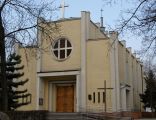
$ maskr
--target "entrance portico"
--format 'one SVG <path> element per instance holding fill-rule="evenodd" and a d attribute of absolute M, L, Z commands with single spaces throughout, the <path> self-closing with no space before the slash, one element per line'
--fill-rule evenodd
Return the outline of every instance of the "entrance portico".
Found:
<path fill-rule="evenodd" d="M 81 84 L 80 77 L 80 72 L 78 71 L 65 71 L 63 72 L 50 72 L 38 73 L 37 90 L 36 111 L 37 110 L 43 110 L 43 109 L 55 112 L 78 112 L 81 105 L 81 97 L 80 92 L 81 94 L 81 89 L 80 82 Z"/>

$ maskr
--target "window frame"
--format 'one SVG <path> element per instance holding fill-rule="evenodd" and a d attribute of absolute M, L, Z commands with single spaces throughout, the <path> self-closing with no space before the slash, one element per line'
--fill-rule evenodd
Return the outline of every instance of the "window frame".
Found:
<path fill-rule="evenodd" d="M 52 50 L 53 56 L 57 59 L 55 60 L 62 61 L 63 61 L 69 58 L 73 50 L 73 46 L 71 42 L 68 38 L 64 37 L 63 37 L 56 39 L 53 44 L 52 46 Z M 65 45 L 62 49 L 61 47 L 61 43 L 60 45 L 62 39 L 66 40 L 65 41 Z M 61 50 L 64 50 L 65 51 L 64 54 L 65 57 L 63 58 L 61 58 Z M 71 50 L 69 55 L 67 55 L 67 51 L 70 50 Z M 57 55 L 53 52 L 56 51 L 58 52 L 58 56 L 55 56 Z M 67 46 L 68 42 L 70 43 L 71 47 L 69 47 Z M 57 47 L 58 48 L 54 48 L 54 46 L 57 44 L 58 44 Z"/>

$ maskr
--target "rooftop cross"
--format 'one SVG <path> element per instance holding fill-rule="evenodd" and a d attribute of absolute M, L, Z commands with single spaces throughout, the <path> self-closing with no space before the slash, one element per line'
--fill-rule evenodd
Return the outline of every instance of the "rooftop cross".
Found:
<path fill-rule="evenodd" d="M 101 9 L 101 17 L 103 17 L 103 9 Z"/>
<path fill-rule="evenodd" d="M 101 9 L 101 27 L 103 27 L 103 9 Z"/>
<path fill-rule="evenodd" d="M 65 11 L 65 7 L 70 7 L 67 5 L 65 5 L 65 1 L 63 0 L 62 1 L 62 2 L 59 8 L 61 9 L 62 19 L 64 19 Z"/>

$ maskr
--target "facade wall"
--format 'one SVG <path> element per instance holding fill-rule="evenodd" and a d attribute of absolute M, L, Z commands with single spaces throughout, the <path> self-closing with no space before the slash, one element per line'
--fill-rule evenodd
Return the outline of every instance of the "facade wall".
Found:
<path fill-rule="evenodd" d="M 96 26 L 93 22 L 90 21 L 89 27 L 89 31 L 90 35 L 89 33 L 89 39 L 95 39 L 100 38 L 104 38 L 107 36 L 103 35 L 105 34 L 100 31 L 100 27 Z"/>
<path fill-rule="evenodd" d="M 124 41 L 119 41 L 118 46 L 118 52 L 119 70 L 119 75 L 121 95 L 121 110 L 141 110 L 141 106 L 139 94 L 142 93 L 142 84 L 143 86 L 142 79 L 143 81 L 142 72 L 143 72 L 141 66 L 142 66 L 140 61 L 136 58 L 135 54 L 132 54 L 131 52 L 131 48 L 126 48 L 126 45 Z"/>
<path fill-rule="evenodd" d="M 87 99 L 87 105 L 89 109 L 95 109 L 103 111 L 105 106 L 105 102 L 103 102 L 103 94 L 104 90 L 100 90 L 97 88 L 104 88 L 104 82 L 106 79 L 106 86 L 107 88 L 111 88 L 110 71 L 110 61 L 108 45 L 109 47 L 109 41 L 107 40 L 89 40 L 91 41 L 87 41 L 87 97 L 90 95 L 92 96 L 92 99 L 90 100 Z M 110 98 L 111 100 L 111 90 L 107 90 L 107 91 L 106 95 L 107 107 L 108 112 L 111 108 L 112 110 L 112 104 Z M 98 92 L 100 92 L 100 99 L 98 102 Z M 95 102 L 93 99 L 93 93 L 95 93 Z"/>
<path fill-rule="evenodd" d="M 41 55 L 42 60 L 41 61 L 41 71 L 58 71 L 71 70 L 75 70 L 80 69 L 80 36 L 80 20 L 75 20 L 71 21 L 69 20 L 62 22 L 58 22 L 59 29 L 58 33 L 56 33 L 54 38 L 53 39 L 49 38 L 47 34 L 42 35 L 42 48 L 46 48 L 46 52 L 45 52 L 42 54 Z M 52 48 L 51 44 L 55 42 L 59 37 L 60 37 L 63 36 L 67 38 L 71 42 L 73 49 L 71 53 L 69 58 L 68 58 L 64 61 L 58 61 L 55 57 L 52 52 Z"/>
<path fill-rule="evenodd" d="M 20 48 L 19 46 L 18 53 L 20 56 L 21 54 L 21 58 L 22 60 L 21 65 L 24 65 L 24 70 L 23 68 L 24 76 L 20 79 L 23 80 L 24 80 L 28 78 L 29 80 L 28 82 L 23 85 L 25 86 L 19 86 L 18 90 L 19 89 L 22 90 L 27 89 L 29 94 L 30 92 L 32 95 L 32 97 L 31 104 L 24 106 L 21 107 L 17 110 L 34 110 L 36 107 L 36 78 L 37 80 L 36 75 L 36 53 L 35 49 L 29 48 Z"/>

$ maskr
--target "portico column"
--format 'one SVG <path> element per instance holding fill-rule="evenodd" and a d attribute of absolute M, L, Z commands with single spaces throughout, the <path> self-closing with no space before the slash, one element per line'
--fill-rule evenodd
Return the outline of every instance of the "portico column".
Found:
<path fill-rule="evenodd" d="M 52 102 L 54 98 L 53 95 L 53 88 L 52 90 L 53 86 L 52 88 L 53 84 L 54 83 L 50 83 L 48 84 L 49 88 L 48 90 L 49 92 L 48 91 L 49 100 L 48 98 L 49 102 L 48 109 L 49 111 L 53 111 L 54 110 L 52 104 L 54 102 Z"/>
<path fill-rule="evenodd" d="M 82 99 L 80 95 L 81 91 L 80 80 L 80 75 L 76 75 L 76 112 L 80 112 L 81 100 Z"/>

